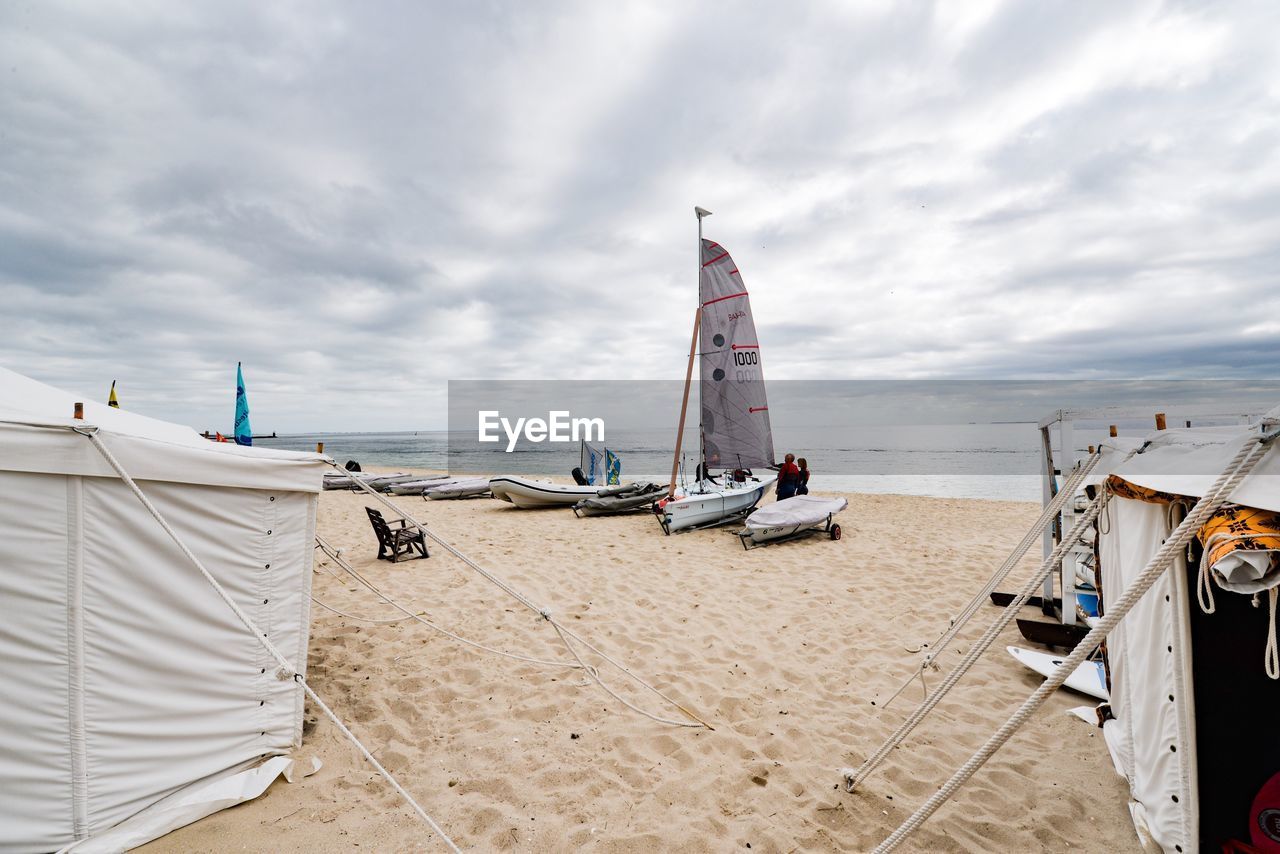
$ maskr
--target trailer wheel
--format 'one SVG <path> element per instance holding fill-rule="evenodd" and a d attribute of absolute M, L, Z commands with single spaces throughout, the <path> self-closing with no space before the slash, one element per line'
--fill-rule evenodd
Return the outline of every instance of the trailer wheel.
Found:
<path fill-rule="evenodd" d="M 840 540 L 842 535 L 842 530 L 839 524 L 831 525 L 830 534 L 830 538 L 833 540 Z"/>

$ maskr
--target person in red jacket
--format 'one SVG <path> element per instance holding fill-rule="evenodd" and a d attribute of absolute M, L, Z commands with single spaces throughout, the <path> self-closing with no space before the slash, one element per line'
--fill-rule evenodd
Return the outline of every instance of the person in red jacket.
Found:
<path fill-rule="evenodd" d="M 796 495 L 801 482 L 800 470 L 795 463 L 795 456 L 789 453 L 785 455 L 783 464 L 779 468 L 777 487 L 777 500 L 785 500 Z"/>

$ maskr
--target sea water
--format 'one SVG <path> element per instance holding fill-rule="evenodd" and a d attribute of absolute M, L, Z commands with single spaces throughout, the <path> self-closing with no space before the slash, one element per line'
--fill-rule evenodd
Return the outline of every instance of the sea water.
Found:
<path fill-rule="evenodd" d="M 809 485 L 814 491 L 880 493 L 1040 502 L 1043 488 L 1042 436 L 1035 423 L 991 424 L 864 426 L 833 428 L 774 428 L 774 446 L 779 458 L 789 452 L 806 459 L 813 474 Z M 343 464 L 352 459 L 363 465 L 411 470 L 431 469 L 462 474 L 569 475 L 580 459 L 578 446 L 569 443 L 522 445 L 509 454 L 500 446 L 481 451 L 473 441 L 451 443 L 449 431 L 297 434 L 257 440 L 260 446 L 310 451 L 323 441 L 326 454 Z M 670 477 L 675 430 L 629 430 L 608 434 L 604 444 L 622 459 L 622 481 L 645 480 L 665 483 Z M 1075 428 L 1072 438 L 1077 460 L 1106 436 L 1106 428 Z M 691 472 L 696 463 L 696 430 L 684 438 L 683 468 Z"/>

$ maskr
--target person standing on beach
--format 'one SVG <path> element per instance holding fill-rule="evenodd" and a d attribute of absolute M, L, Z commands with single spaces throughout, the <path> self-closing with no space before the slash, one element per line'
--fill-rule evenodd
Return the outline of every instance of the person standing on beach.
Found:
<path fill-rule="evenodd" d="M 797 495 L 806 495 L 809 493 L 808 484 L 810 476 L 810 472 L 805 457 L 797 459 L 799 479 L 798 486 L 796 492 Z"/>
<path fill-rule="evenodd" d="M 784 459 L 784 463 L 780 466 L 777 485 L 777 500 L 784 500 L 795 496 L 800 483 L 800 471 L 794 462 L 795 458 L 793 454 L 787 453 Z"/>

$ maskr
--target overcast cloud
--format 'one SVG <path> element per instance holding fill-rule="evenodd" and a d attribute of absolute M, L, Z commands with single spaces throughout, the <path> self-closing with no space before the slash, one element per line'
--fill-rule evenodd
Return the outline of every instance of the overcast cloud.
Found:
<path fill-rule="evenodd" d="M 681 377 L 696 296 L 694 203 L 713 209 L 706 233 L 732 251 L 751 292 L 768 378 L 1275 378 L 1280 346 L 1280 7 L 1273 3 L 477 3 L 0 3 L 0 294 L 6 319 L 0 364 L 57 385 L 101 396 L 115 377 L 127 408 L 204 428 L 230 425 L 235 361 L 243 360 L 258 431 L 441 428 L 448 378 L 624 379 Z"/>

